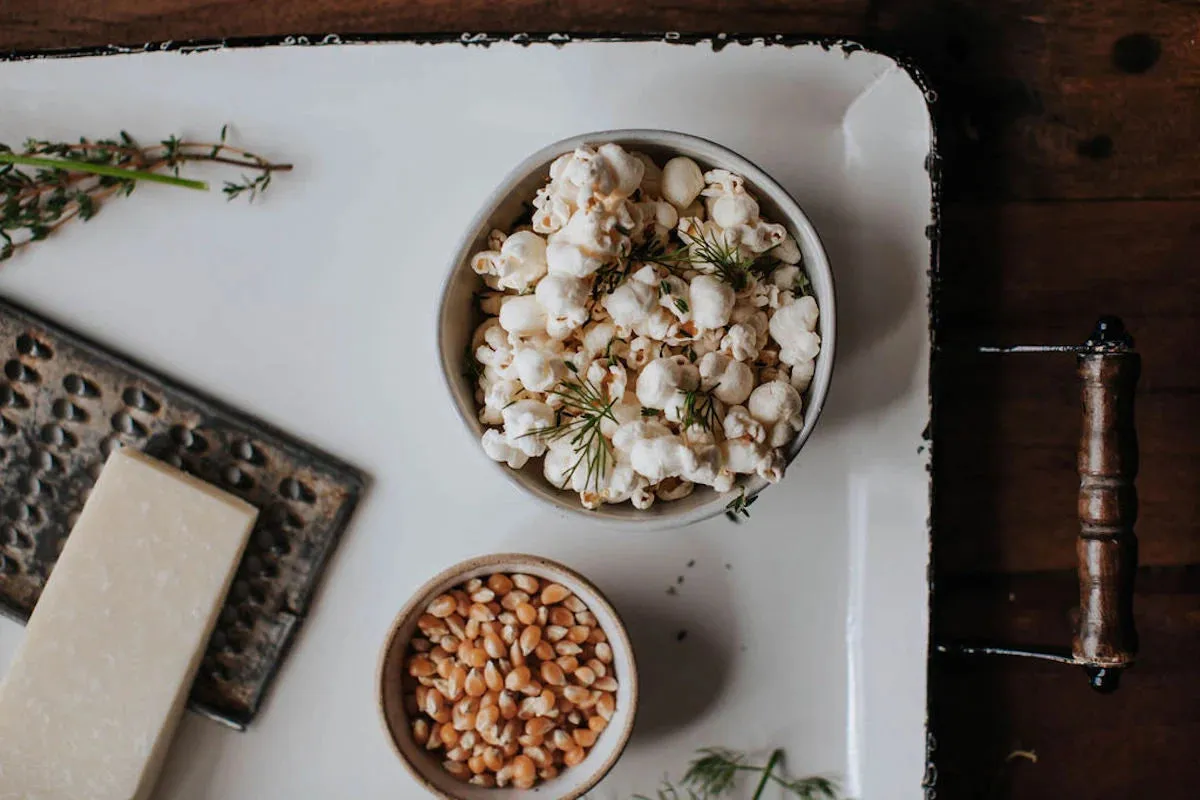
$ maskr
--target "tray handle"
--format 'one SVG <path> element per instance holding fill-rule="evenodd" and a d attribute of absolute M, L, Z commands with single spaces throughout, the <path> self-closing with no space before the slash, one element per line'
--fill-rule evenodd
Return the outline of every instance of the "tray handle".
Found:
<path fill-rule="evenodd" d="M 1078 373 L 1082 382 L 1083 426 L 1078 455 L 1079 487 L 1078 510 L 1080 529 L 1077 545 L 1080 604 L 1078 625 L 1073 641 L 1073 655 L 1078 662 L 1086 664 L 1093 686 L 1109 692 L 1117 687 L 1121 670 L 1133 664 L 1138 646 L 1132 608 L 1134 579 L 1137 568 L 1137 541 L 1133 530 L 1138 508 L 1135 480 L 1138 468 L 1138 449 L 1134 415 L 1134 395 L 1140 372 L 1140 357 L 1133 348 L 1133 342 L 1118 318 L 1102 317 L 1086 350 L 1078 357 Z"/>

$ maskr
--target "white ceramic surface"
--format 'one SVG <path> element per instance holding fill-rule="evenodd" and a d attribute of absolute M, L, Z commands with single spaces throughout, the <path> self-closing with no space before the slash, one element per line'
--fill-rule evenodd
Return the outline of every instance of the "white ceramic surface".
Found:
<path fill-rule="evenodd" d="M 537 789 L 543 796 L 573 800 L 592 788 L 612 767 L 626 745 L 635 720 L 638 696 L 636 658 L 618 611 L 586 577 L 557 562 L 522 554 L 493 554 L 451 566 L 423 586 L 401 612 L 382 654 L 378 680 L 384 724 L 406 765 L 442 797 L 466 800 L 519 800 L 525 793 L 517 788 L 482 788 L 465 783 L 444 772 L 438 750 L 431 754 L 412 739 L 398 677 L 419 618 L 433 599 L 473 578 L 485 578 L 497 572 L 509 575 L 522 572 L 544 582 L 559 583 L 586 604 L 612 647 L 612 674 L 618 681 L 615 713 L 581 764 L 562 770 L 556 778 L 539 782 Z"/>
<path fill-rule="evenodd" d="M 173 132 L 212 137 L 229 121 L 233 141 L 298 165 L 256 206 L 150 185 L 8 263 L 0 274 L 0 292 L 332 451 L 370 472 L 374 483 L 327 572 L 321 593 L 258 721 L 241 735 L 193 715 L 185 719 L 158 792 L 159 800 L 299 798 L 416 799 L 423 794 L 381 735 L 373 680 L 377 656 L 397 610 L 421 584 L 449 563 L 491 551 L 537 552 L 588 574 L 620 609 L 637 651 L 642 692 L 637 729 L 619 765 L 590 795 L 609 800 L 652 791 L 665 772 L 679 775 L 696 747 L 723 745 L 759 752 L 783 745 L 791 772 L 842 775 L 852 797 L 919 799 L 925 754 L 928 462 L 921 435 L 928 421 L 928 286 L 931 186 L 924 165 L 932 139 L 922 90 L 888 57 L 838 48 L 592 42 L 553 46 L 393 45 L 142 54 L 81 60 L 0 63 L 0 141 L 130 132 L 151 141 Z M 741 527 L 720 518 L 652 535 L 612 529 L 545 509 L 498 476 L 463 429 L 442 385 L 433 334 L 440 288 L 456 244 L 488 193 L 514 164 L 546 144 L 580 132 L 623 127 L 684 130 L 727 145 L 775 176 L 804 207 L 837 270 L 839 359 L 822 421 L 782 484 L 763 494 Z M 0 619 L 0 665 L 6 664 L 22 634 L 19 625 Z"/>
<path fill-rule="evenodd" d="M 449 272 L 438 316 L 437 333 L 444 378 L 466 427 L 477 440 L 486 428 L 478 421 L 474 382 L 467 380 L 462 362 L 479 319 L 474 296 L 484 285 L 470 267 L 471 256 L 484 249 L 491 230 L 508 230 L 547 179 L 550 162 L 581 145 L 611 142 L 648 154 L 660 165 L 681 154 L 697 161 L 703 170 L 726 169 L 745 178 L 748 191 L 761 203 L 763 218 L 784 225 L 800 247 L 803 267 L 809 277 L 821 312 L 818 327 L 821 345 L 811 386 L 804 394 L 804 426 L 784 449 L 786 463 L 791 464 L 813 431 L 821 414 L 830 383 L 836 344 L 836 311 L 833 276 L 822 244 L 810 221 L 787 191 L 753 163 L 717 143 L 675 131 L 630 129 L 586 133 L 547 145 L 515 166 L 487 199 L 464 235 Z M 582 508 L 577 493 L 558 490 L 544 478 L 540 457 L 517 471 L 495 462 L 495 468 L 539 500 L 572 514 L 645 530 L 688 524 L 721 513 L 727 504 L 744 490 L 750 498 L 770 484 L 755 475 L 743 478 L 735 490 L 721 495 L 702 485 L 688 497 L 674 502 L 658 502 L 648 510 L 638 510 L 629 503 L 606 505 L 592 511 Z"/>

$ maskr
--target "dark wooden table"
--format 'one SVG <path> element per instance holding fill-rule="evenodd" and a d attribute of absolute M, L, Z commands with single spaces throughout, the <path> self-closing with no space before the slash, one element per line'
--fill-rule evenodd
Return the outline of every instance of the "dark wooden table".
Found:
<path fill-rule="evenodd" d="M 940 335 L 946 348 L 996 342 L 1078 342 L 1100 312 L 1121 314 L 1137 338 L 1144 362 L 1137 415 L 1141 448 L 1141 560 L 1135 603 L 1143 657 L 1113 696 L 1093 693 L 1077 669 L 1032 661 L 935 658 L 931 666 L 931 714 L 937 735 L 938 798 L 1145 798 L 1190 800 L 1200 794 L 1200 388 L 1200 9 L 1196 0 L 955 1 L 853 0 L 558 0 L 300 0 L 273 4 L 235 0 L 0 0 L 0 50 L 299 33 L 663 31 L 823 34 L 853 37 L 889 51 L 909 53 L 938 90 L 945 182 Z M 1069 357 L 962 357 L 941 355 L 935 447 L 935 635 L 1063 645 L 1070 641 L 1069 608 L 1075 605 L 1075 455 L 1080 419 L 1077 383 Z"/>

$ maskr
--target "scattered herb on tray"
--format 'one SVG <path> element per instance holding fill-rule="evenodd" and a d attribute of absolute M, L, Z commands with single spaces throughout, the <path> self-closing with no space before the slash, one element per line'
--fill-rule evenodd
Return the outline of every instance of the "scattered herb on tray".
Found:
<path fill-rule="evenodd" d="M 90 220 L 110 197 L 130 195 L 139 182 L 152 182 L 201 191 L 210 190 L 208 182 L 180 177 L 181 166 L 200 161 L 243 169 L 240 181 L 226 181 L 222 189 L 228 200 L 244 196 L 253 201 L 269 187 L 274 173 L 291 170 L 293 165 L 274 163 L 258 155 L 226 144 L 228 126 L 224 127 L 216 143 L 193 142 L 173 136 L 156 144 L 144 146 L 122 131 L 118 139 L 94 141 L 82 138 L 76 144 L 29 139 L 20 153 L 0 143 L 0 261 L 10 258 L 19 250 L 48 237 L 71 219 Z"/>
<path fill-rule="evenodd" d="M 757 495 L 748 498 L 745 492 L 745 488 L 741 487 L 740 495 L 729 502 L 726 507 L 726 517 L 734 522 L 741 522 L 741 518 L 750 518 L 750 513 L 749 508 L 758 499 Z M 729 568 L 728 564 L 725 568 Z"/>
<path fill-rule="evenodd" d="M 835 782 L 823 777 L 789 778 L 783 772 L 781 766 L 785 755 L 782 749 L 774 749 L 765 765 L 753 765 L 745 754 L 724 748 L 707 748 L 699 751 L 682 779 L 676 785 L 666 780 L 653 796 L 635 795 L 633 800 L 715 800 L 719 798 L 732 798 L 739 787 L 739 778 L 745 773 L 759 776 L 750 800 L 761 800 L 770 785 L 780 786 L 786 795 L 804 800 L 837 800 L 840 790 Z"/>

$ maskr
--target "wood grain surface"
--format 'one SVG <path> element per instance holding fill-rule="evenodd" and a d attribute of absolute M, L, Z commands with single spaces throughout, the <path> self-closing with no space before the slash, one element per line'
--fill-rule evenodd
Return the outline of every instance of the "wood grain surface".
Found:
<path fill-rule="evenodd" d="M 1141 451 L 1135 619 L 1141 639 L 1139 661 L 1114 695 L 1095 694 L 1077 668 L 1016 659 L 940 656 L 931 661 L 931 719 L 936 735 L 936 795 L 940 800 L 1194 798 L 1200 777 L 1200 680 L 1200 357 L 1200 27 L 1197 0 L 1012 0 L 1000 4 L 983 0 L 558 0 L 294 0 L 288 3 L 203 0 L 0 0 L 0 51 L 200 38 L 323 33 L 653 31 L 791 33 L 847 36 L 915 58 L 939 93 L 938 116 L 945 180 L 939 371 L 935 441 L 935 637 L 1069 646 L 1079 594 L 1074 570 L 1078 479 L 1075 458 L 1082 415 L 1073 358 L 1065 356 L 980 356 L 971 349 L 980 343 L 1081 342 L 1100 313 L 1123 315 L 1144 358 L 1136 412 Z"/>

